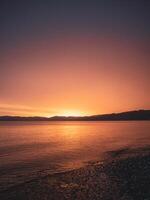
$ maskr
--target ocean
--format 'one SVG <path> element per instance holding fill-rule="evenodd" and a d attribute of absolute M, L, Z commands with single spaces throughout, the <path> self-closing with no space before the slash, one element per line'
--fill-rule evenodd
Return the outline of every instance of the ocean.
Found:
<path fill-rule="evenodd" d="M 81 167 L 92 161 L 102 160 L 107 156 L 107 152 L 125 148 L 133 148 L 150 146 L 150 121 L 127 121 L 103 122 L 99 121 L 95 122 L 75 122 L 77 121 L 69 122 L 41 122 L 37 121 L 33 122 L 10 121 L 8 122 L 0 122 L 0 191 L 27 181 L 43 176 L 64 171 L 70 170 Z"/>

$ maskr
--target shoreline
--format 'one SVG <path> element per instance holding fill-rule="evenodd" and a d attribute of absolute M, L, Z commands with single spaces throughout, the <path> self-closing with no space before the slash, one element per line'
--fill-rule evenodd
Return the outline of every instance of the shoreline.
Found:
<path fill-rule="evenodd" d="M 44 200 L 48 199 L 51 200 L 58 200 L 56 199 L 65 200 L 80 200 L 84 199 L 93 200 L 99 199 L 106 200 L 139 200 L 150 199 L 150 146 L 141 148 L 133 149 L 126 148 L 115 151 L 106 152 L 106 158 L 104 161 L 90 162 L 85 166 L 78 169 L 57 173 L 34 179 L 30 181 L 11 188 L 6 191 L 1 192 L 0 199 L 5 200 L 23 200 L 27 199 Z"/>

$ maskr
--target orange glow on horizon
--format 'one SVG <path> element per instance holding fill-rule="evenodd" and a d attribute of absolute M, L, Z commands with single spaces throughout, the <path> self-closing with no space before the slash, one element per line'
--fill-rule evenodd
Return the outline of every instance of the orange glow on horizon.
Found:
<path fill-rule="evenodd" d="M 150 109 L 150 87 L 149 80 L 150 68 L 148 67 L 149 59 L 141 48 L 139 41 L 131 41 L 127 43 L 125 40 L 118 40 L 118 38 L 104 36 L 86 37 L 83 35 L 78 36 L 72 35 L 69 37 L 65 36 L 53 40 L 51 44 L 47 37 L 47 41 L 37 40 L 27 41 L 14 49 L 3 56 L 3 75 L 0 80 L 1 84 L 0 115 L 40 116 L 54 116 L 58 115 L 67 116 L 76 116 L 91 115 L 140 109 Z M 9 67 L 9 70 L 5 70 Z"/>
<path fill-rule="evenodd" d="M 2 18 L 1 23 L 0 44 L 0 116 L 8 115 L 15 116 L 41 116 L 46 117 L 59 115 L 66 116 L 72 116 L 95 115 L 109 113 L 143 109 L 150 109 L 150 63 L 149 48 L 150 44 L 149 33 L 149 6 L 146 1 L 129 1 L 99 1 L 87 1 L 84 3 L 81 1 L 32 1 L 19 1 L 0 1 L 0 6 Z"/>
<path fill-rule="evenodd" d="M 60 112 L 59 111 L 58 116 L 63 116 L 67 117 L 72 116 L 84 116 L 87 114 L 77 110 L 65 110 Z"/>

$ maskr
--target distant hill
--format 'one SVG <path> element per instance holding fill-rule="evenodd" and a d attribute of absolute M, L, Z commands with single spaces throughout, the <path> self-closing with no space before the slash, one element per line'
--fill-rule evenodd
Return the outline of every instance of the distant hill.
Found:
<path fill-rule="evenodd" d="M 49 118 L 45 117 L 30 117 L 12 116 L 0 116 L 0 121 L 111 121 L 136 120 L 150 120 L 150 110 L 137 110 L 135 111 L 131 111 L 118 113 L 106 114 L 98 115 L 86 116 L 82 116 L 78 117 L 72 116 L 67 117 L 63 116 L 54 116 Z"/>

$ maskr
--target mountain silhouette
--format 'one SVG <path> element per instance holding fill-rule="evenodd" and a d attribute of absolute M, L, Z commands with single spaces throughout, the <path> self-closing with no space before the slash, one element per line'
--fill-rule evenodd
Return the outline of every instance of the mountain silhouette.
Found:
<path fill-rule="evenodd" d="M 65 117 L 67 116 L 61 116 L 45 117 L 37 117 L 39 116 L 31 117 L 13 116 L 0 116 L 0 121 L 113 121 L 130 120 L 150 120 L 150 110 L 136 110 L 134 111 L 130 111 L 118 113 L 104 114 L 100 115 L 84 116 L 71 116 Z"/>

